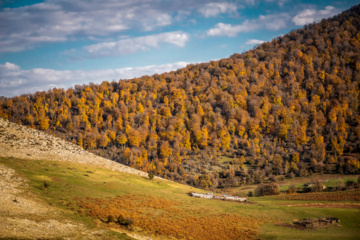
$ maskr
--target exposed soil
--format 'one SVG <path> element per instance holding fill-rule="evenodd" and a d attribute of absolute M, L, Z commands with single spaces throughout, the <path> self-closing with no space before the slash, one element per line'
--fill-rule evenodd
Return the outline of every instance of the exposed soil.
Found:
<path fill-rule="evenodd" d="M 313 230 L 315 229 L 310 229 L 299 225 L 284 223 L 275 224 L 278 226 L 286 227 L 294 229 L 303 230 Z"/>
<path fill-rule="evenodd" d="M 327 228 L 331 226 L 335 226 L 339 227 L 341 226 L 340 221 L 339 219 L 331 217 L 326 217 L 322 218 L 307 218 L 302 220 L 298 220 L 296 219 L 293 224 L 285 223 L 276 224 L 279 226 L 287 227 L 295 229 L 304 230 L 315 230 L 321 228 Z"/>

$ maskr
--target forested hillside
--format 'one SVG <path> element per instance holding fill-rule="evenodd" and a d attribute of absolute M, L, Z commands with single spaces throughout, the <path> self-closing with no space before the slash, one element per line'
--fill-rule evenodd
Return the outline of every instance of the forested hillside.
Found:
<path fill-rule="evenodd" d="M 67 90 L 57 89 L 11 98 L 0 98 L 0 117 L 60 136 L 98 154 L 139 169 L 181 182 L 205 188 L 211 187 L 234 186 L 245 183 L 260 182 L 269 177 L 280 175 L 288 177 L 303 176 L 315 173 L 354 173 L 360 171 L 360 114 L 359 110 L 360 58 L 360 4 L 333 18 L 305 26 L 241 54 L 235 54 L 228 58 L 201 64 L 191 65 L 173 72 L 134 79 L 76 86 Z M 221 164 L 225 155 L 229 161 L 227 165 Z"/>

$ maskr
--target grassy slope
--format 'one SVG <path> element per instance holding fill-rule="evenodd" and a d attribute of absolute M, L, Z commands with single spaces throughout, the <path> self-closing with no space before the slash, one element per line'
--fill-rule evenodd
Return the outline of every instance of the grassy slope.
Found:
<path fill-rule="evenodd" d="M 356 182 L 359 175 L 332 174 L 325 174 L 321 175 L 319 174 L 315 174 L 317 175 L 302 177 L 298 177 L 291 179 L 286 179 L 278 181 L 278 183 L 280 186 L 280 191 L 284 192 L 288 189 L 291 184 L 293 184 L 300 188 L 304 187 L 304 183 L 309 183 L 313 180 L 318 180 L 323 183 L 326 187 L 334 187 L 338 185 L 339 181 L 342 181 L 343 184 L 345 184 L 347 180 L 351 180 Z M 228 191 L 231 194 L 236 194 L 244 196 L 248 196 L 247 195 L 249 191 L 254 191 L 257 186 L 257 184 L 251 184 L 247 185 L 244 185 L 239 187 L 229 188 Z"/>
<path fill-rule="evenodd" d="M 83 165 L 66 162 L 38 161 L 31 161 L 0 158 L 0 162 L 12 168 L 29 180 L 33 191 L 49 202 L 63 209 L 65 216 L 85 223 L 91 227 L 95 227 L 94 219 L 78 213 L 78 207 L 75 199 L 88 197 L 112 200 L 118 196 L 126 197 L 130 195 L 136 195 L 135 201 L 146 201 L 150 199 L 162 199 L 169 200 L 170 206 L 155 208 L 144 207 L 141 211 L 146 213 L 143 217 L 147 217 L 160 224 L 170 220 L 184 219 L 189 222 L 193 218 L 208 218 L 212 221 L 217 217 L 226 219 L 227 213 L 234 214 L 247 220 L 252 219 L 262 221 L 260 227 L 248 227 L 245 223 L 239 222 L 235 224 L 245 226 L 238 231 L 245 231 L 256 230 L 263 239 L 339 239 L 357 239 L 360 234 L 360 209 L 311 208 L 305 207 L 291 207 L 275 204 L 290 202 L 283 200 L 277 200 L 272 197 L 252 198 L 251 201 L 257 204 L 243 204 L 213 200 L 191 198 L 186 194 L 190 191 L 202 191 L 180 184 L 163 180 L 149 180 L 143 177 L 101 169 Z M 331 227 L 327 229 L 322 229 L 307 231 L 293 229 L 274 225 L 278 223 L 292 223 L 294 219 L 300 219 L 310 217 L 323 217 L 325 216 L 337 217 L 341 219 L 342 227 Z M 167 234 L 157 232 L 153 229 L 134 227 L 134 231 L 143 235 L 149 235 L 153 238 L 169 238 Z M 177 236 L 188 236 L 190 229 L 182 229 Z M 187 224 L 181 226 L 180 222 L 175 222 L 181 227 L 186 228 Z M 44 186 L 45 181 L 50 185 L 46 189 Z M 108 226 L 105 222 L 101 226 Z M 170 213 L 175 209 L 175 213 Z"/>

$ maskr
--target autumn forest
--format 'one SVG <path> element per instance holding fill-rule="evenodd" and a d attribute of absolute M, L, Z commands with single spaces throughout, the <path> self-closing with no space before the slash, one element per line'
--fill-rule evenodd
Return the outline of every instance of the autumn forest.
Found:
<path fill-rule="evenodd" d="M 207 189 L 237 186 L 249 183 L 258 183 L 281 176 L 290 178 L 320 173 L 346 173 L 351 174 L 360 172 L 360 88 L 360 4 L 333 18 L 309 25 L 262 44 L 249 51 L 216 61 L 191 65 L 173 72 L 127 80 L 122 80 L 97 84 L 78 85 L 67 90 L 57 89 L 9 98 L 0 98 L 0 116 L 14 122 L 45 131 L 74 143 L 96 154 L 168 179 Z"/>

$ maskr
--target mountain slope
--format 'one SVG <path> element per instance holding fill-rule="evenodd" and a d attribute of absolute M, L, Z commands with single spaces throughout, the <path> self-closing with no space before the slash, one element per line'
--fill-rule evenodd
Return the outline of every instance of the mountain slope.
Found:
<path fill-rule="evenodd" d="M 359 205 L 360 194 L 359 190 L 335 192 L 284 195 L 280 196 L 252 197 L 249 203 L 245 203 L 195 198 L 189 196 L 189 192 L 206 192 L 186 185 L 160 179 L 150 180 L 141 175 L 115 171 L 97 166 L 78 157 L 78 153 L 68 152 L 66 156 L 60 152 L 55 154 L 50 147 L 48 152 L 50 157 L 46 158 L 47 148 L 44 147 L 38 161 L 33 151 L 31 158 L 23 159 L 3 156 L 10 154 L 0 151 L 0 239 L 7 239 L 131 239 L 164 239 L 270 239 L 357 239 L 359 235 L 360 210 Z M 0 128 L 2 135 L 8 136 L 9 144 L 5 146 L 14 152 L 19 150 L 15 146 L 24 144 L 22 137 L 28 129 L 34 139 L 31 143 L 42 146 L 47 144 L 49 140 L 60 141 L 37 131 L 5 122 L 6 127 Z M 324 216 L 340 218 L 342 226 L 329 226 L 325 229 L 317 228 L 307 231 L 293 225 L 294 219 L 310 218 L 319 218 Z M 77 149 L 73 145 L 64 143 L 62 149 Z M 342 201 L 324 202 L 324 199 L 332 199 L 335 195 Z M 117 219 L 121 216 L 122 224 L 108 220 Z M 124 219 L 132 225 L 128 226 L 124 223 Z"/>
<path fill-rule="evenodd" d="M 188 66 L 173 72 L 124 81 L 85 85 L 66 90 L 59 89 L 0 100 L 0 115 L 12 121 L 53 133 L 96 153 L 127 165 L 171 179 L 203 188 L 237 186 L 242 183 L 262 182 L 270 177 L 279 175 L 287 177 L 306 176 L 315 173 L 355 173 L 360 171 L 359 152 L 360 123 L 359 104 L 360 60 L 360 6 L 358 5 L 339 15 L 316 24 L 311 24 L 259 46 L 255 49 L 218 61 Z"/>

